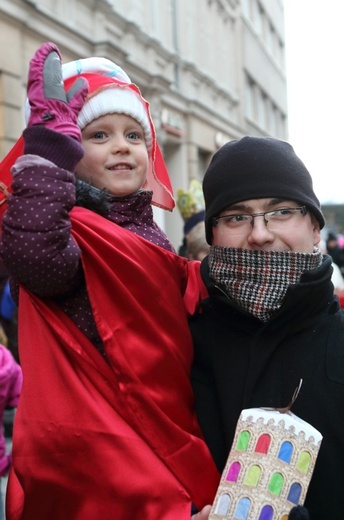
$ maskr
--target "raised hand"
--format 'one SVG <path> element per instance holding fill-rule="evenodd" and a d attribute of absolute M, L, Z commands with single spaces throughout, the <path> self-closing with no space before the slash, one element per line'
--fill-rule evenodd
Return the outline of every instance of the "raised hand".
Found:
<path fill-rule="evenodd" d="M 78 115 L 83 105 L 88 92 L 88 82 L 83 78 L 77 79 L 70 89 L 66 92 L 64 88 L 62 75 L 61 58 L 59 50 L 55 44 L 49 42 L 44 44 L 39 48 L 30 62 L 27 91 L 30 108 L 30 114 L 28 122 L 28 126 L 39 125 L 43 125 L 55 131 L 72 137 L 76 139 L 80 142 L 81 138 L 81 133 L 77 123 Z"/>

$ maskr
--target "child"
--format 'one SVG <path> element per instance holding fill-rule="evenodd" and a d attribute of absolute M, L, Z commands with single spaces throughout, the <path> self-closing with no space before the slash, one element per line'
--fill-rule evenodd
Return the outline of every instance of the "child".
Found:
<path fill-rule="evenodd" d="M 1 420 L 0 443 L 0 477 L 4 477 L 7 476 L 11 463 L 12 458 L 11 453 L 6 453 L 6 445 L 4 433 L 4 424 L 3 426 L 4 412 L 6 407 L 15 408 L 18 406 L 22 383 L 22 371 L 20 366 L 15 360 L 12 354 L 4 345 L 0 344 L 0 416 Z M 1 486 L 0 489 L 0 519 L 4 518 L 4 511 L 3 498 L 1 495 Z"/>
<path fill-rule="evenodd" d="M 192 345 L 185 306 L 192 312 L 199 293 L 197 266 L 176 255 L 166 236 L 153 221 L 151 204 L 152 194 L 145 185 L 154 186 L 153 199 L 159 205 L 169 204 L 169 192 L 155 175 L 156 138 L 147 103 L 126 75 L 112 63 L 102 59 L 78 60 L 64 68 L 67 93 L 63 89 L 59 50 L 49 42 L 38 50 L 30 65 L 28 88 L 30 107 L 28 127 L 23 133 L 25 154 L 17 160 L 13 168 L 12 194 L 3 221 L 2 254 L 6 267 L 19 286 L 19 343 L 24 385 L 13 437 L 13 465 L 8 486 L 8 520 L 31 519 L 77 520 L 112 519 L 189 519 L 192 501 L 199 509 L 212 501 L 219 477 L 195 419 L 189 376 L 192 357 Z M 77 179 L 77 194 L 75 190 L 75 170 Z"/>

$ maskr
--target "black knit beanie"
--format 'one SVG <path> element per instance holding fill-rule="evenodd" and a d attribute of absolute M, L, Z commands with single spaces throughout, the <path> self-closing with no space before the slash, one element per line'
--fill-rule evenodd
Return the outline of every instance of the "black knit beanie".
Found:
<path fill-rule="evenodd" d="M 212 218 L 218 215 L 225 209 L 234 203 L 246 200 L 271 197 L 294 201 L 309 208 L 319 222 L 321 229 L 325 224 L 324 216 L 321 211 L 320 204 L 313 190 L 312 179 L 307 169 L 303 163 L 297 156 L 289 143 L 274 138 L 262 137 L 246 137 L 231 141 L 222 146 L 214 155 L 204 177 L 203 184 L 203 190 L 205 201 L 205 222 L 207 243 L 212 244 Z"/>

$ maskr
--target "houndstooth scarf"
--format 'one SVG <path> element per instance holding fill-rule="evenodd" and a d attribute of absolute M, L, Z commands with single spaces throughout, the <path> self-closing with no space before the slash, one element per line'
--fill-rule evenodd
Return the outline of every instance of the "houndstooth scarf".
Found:
<path fill-rule="evenodd" d="M 209 254 L 209 272 L 212 279 L 223 288 L 227 295 L 236 302 L 245 310 L 260 320 L 266 322 L 280 308 L 289 285 L 298 283 L 302 274 L 307 271 L 317 268 L 322 263 L 322 255 L 319 249 L 315 248 L 313 253 L 286 252 L 253 250 L 216 246 L 211 246 Z"/>

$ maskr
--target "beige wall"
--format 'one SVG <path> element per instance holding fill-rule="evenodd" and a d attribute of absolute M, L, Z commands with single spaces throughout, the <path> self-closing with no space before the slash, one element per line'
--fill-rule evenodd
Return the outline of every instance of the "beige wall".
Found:
<path fill-rule="evenodd" d="M 192 2 L 181 0 L 0 0 L 0 160 L 12 146 L 24 127 L 25 88 L 29 61 L 40 44 L 46 41 L 54 41 L 60 48 L 64 61 L 94 55 L 102 55 L 118 63 L 140 87 L 143 94 L 150 103 L 159 141 L 164 152 L 175 191 L 179 188 L 187 189 L 191 178 L 202 178 L 205 161 L 212 156 L 221 142 L 249 133 L 257 135 L 270 135 L 272 127 L 277 137 L 285 138 L 287 134 L 287 108 L 284 51 L 283 0 L 266 0 L 260 3 L 262 20 L 257 20 L 258 0 L 199 0 Z M 171 214 L 157 211 L 157 218 L 177 248 L 181 241 L 183 223 L 177 209 Z M 262 102 L 266 111 L 276 112 L 279 123 L 269 128 L 269 114 L 261 118 Z M 272 52 L 271 33 L 282 46 L 279 53 Z M 260 30 L 262 26 L 271 28 L 266 34 Z M 247 98 L 254 106 L 247 108 Z M 247 87 L 247 76 L 251 83 Z"/>

